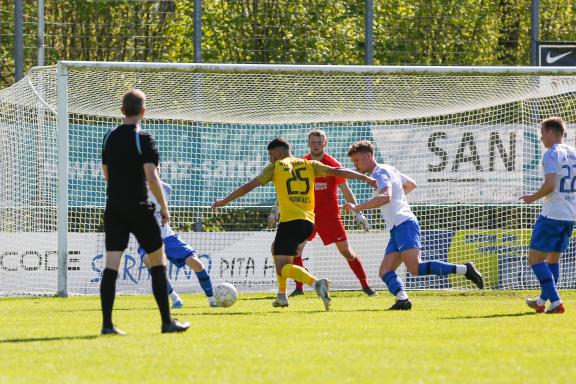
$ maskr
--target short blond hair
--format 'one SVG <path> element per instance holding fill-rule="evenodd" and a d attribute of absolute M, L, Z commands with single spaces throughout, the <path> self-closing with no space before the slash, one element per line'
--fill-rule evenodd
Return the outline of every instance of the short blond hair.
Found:
<path fill-rule="evenodd" d="M 327 137 L 325 132 L 324 131 L 319 129 L 314 129 L 316 130 L 311 130 L 308 134 L 308 141 L 313 136 L 321 137 L 324 141 L 327 141 Z"/>
<path fill-rule="evenodd" d="M 358 153 L 369 153 L 373 155 L 374 153 L 374 148 L 371 142 L 367 141 L 361 141 L 351 145 L 348 151 L 348 155 L 350 158 L 353 154 Z"/>

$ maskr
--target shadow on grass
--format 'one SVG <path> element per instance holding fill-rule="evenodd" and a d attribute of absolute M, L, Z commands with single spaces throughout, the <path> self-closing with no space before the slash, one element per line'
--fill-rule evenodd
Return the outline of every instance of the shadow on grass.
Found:
<path fill-rule="evenodd" d="M 0 340 L 0 344 L 7 343 L 16 343 L 37 342 L 58 341 L 63 340 L 61 341 L 74 340 L 87 340 L 94 339 L 98 337 L 97 335 L 88 335 L 86 336 L 71 336 L 55 337 L 33 338 L 20 338 L 8 339 Z"/>
<path fill-rule="evenodd" d="M 239 298 L 237 299 L 240 301 L 249 301 L 268 300 L 272 300 L 276 298 L 275 294 L 270 296 L 258 297 L 243 298 L 245 297 Z"/>
<path fill-rule="evenodd" d="M 513 317 L 532 316 L 537 314 L 534 312 L 523 312 L 519 313 L 496 314 L 486 315 L 470 316 L 472 315 L 465 316 L 461 316 L 447 317 L 439 318 L 442 320 L 449 320 L 472 319 L 485 319 L 494 318 Z"/>

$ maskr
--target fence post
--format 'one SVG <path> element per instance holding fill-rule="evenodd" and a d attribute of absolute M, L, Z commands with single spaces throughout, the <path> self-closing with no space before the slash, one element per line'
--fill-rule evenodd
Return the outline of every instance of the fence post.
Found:
<path fill-rule="evenodd" d="M 14 73 L 15 77 L 15 81 L 19 81 L 23 77 L 24 69 L 24 52 L 23 29 L 23 0 L 14 0 L 14 53 L 15 71 Z"/>
<path fill-rule="evenodd" d="M 373 58 L 374 54 L 373 49 L 373 32 L 374 10 L 374 4 L 373 0 L 365 0 L 365 54 L 364 65 L 373 65 Z"/>
<path fill-rule="evenodd" d="M 202 19 L 201 21 L 202 13 L 202 0 L 194 0 L 194 12 L 193 16 L 194 24 L 193 32 L 194 36 L 193 41 L 193 46 L 194 52 L 193 59 L 195 63 L 202 63 L 202 50 L 201 46 L 202 34 Z"/>
<path fill-rule="evenodd" d="M 540 20 L 539 16 L 540 8 L 540 0 L 531 0 L 530 13 L 531 11 L 531 26 L 530 37 L 531 59 L 530 63 L 533 67 L 538 65 L 538 46 L 540 38 L 539 27 Z"/>

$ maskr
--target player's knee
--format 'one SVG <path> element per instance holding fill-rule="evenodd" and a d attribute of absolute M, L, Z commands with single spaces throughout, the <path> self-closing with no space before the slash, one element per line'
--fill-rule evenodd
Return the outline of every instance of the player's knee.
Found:
<path fill-rule="evenodd" d="M 349 261 L 353 260 L 356 256 L 355 255 L 349 248 L 344 248 L 346 249 L 342 249 L 340 252 L 344 258 Z"/>
<path fill-rule="evenodd" d="M 418 265 L 410 265 L 412 266 L 407 266 L 407 269 L 410 274 L 414 276 L 419 276 L 419 270 Z"/>
<path fill-rule="evenodd" d="M 186 260 L 186 264 L 196 272 L 199 272 L 204 269 L 204 267 L 201 261 L 195 256 L 192 256 L 187 259 Z"/>

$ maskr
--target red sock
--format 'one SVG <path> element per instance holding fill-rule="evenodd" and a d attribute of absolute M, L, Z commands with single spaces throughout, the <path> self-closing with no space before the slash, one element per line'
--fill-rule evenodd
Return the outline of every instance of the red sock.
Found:
<path fill-rule="evenodd" d="M 356 257 L 352 260 L 347 262 L 354 273 L 360 282 L 362 287 L 362 288 L 366 288 L 368 286 L 366 273 L 362 264 L 359 258 Z"/>
<path fill-rule="evenodd" d="M 304 268 L 303 259 L 303 258 L 299 256 L 295 256 L 293 260 L 293 264 L 301 267 Z M 303 283 L 299 282 L 295 282 L 296 284 L 296 288 L 302 290 L 303 288 Z"/>

